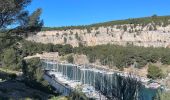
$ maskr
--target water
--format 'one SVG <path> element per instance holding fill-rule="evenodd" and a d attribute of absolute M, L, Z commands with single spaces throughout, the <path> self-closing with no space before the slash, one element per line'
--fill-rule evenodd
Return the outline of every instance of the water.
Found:
<path fill-rule="evenodd" d="M 63 76 L 68 78 L 68 80 L 75 80 L 81 82 L 83 84 L 87 84 L 91 86 L 96 87 L 94 88 L 100 91 L 106 95 L 110 96 L 113 91 L 114 93 L 113 88 L 118 85 L 117 84 L 116 79 L 117 81 L 117 77 L 115 77 L 117 73 L 109 73 L 108 75 L 108 72 L 103 70 L 100 70 L 88 67 L 87 65 L 86 67 L 84 66 L 82 67 L 70 64 L 59 64 L 51 62 L 45 63 L 47 62 L 42 62 L 43 66 L 43 68 L 47 70 L 51 70 L 62 73 Z M 156 94 L 157 90 L 145 88 L 144 86 L 140 89 L 139 96 L 139 100 L 152 100 L 152 99 Z"/>
<path fill-rule="evenodd" d="M 153 100 L 153 97 L 156 96 L 157 90 L 156 89 L 152 89 L 146 88 L 143 86 L 141 89 L 140 96 L 141 94 L 141 98 L 139 99 L 144 100 Z"/>

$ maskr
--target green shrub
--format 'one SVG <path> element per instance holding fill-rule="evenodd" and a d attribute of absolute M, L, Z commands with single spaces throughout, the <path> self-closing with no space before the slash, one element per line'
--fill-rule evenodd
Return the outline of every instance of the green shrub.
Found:
<path fill-rule="evenodd" d="M 163 76 L 162 70 L 158 67 L 154 65 L 151 65 L 151 63 L 148 67 L 148 73 L 147 77 L 150 78 L 155 79 L 164 77 Z"/>
<path fill-rule="evenodd" d="M 74 59 L 72 55 L 69 55 L 67 58 L 67 60 L 69 63 L 73 63 L 74 61 Z"/>

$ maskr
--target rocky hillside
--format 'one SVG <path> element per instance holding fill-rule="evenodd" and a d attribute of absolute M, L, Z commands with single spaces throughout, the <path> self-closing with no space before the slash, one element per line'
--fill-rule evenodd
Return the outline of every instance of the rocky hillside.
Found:
<path fill-rule="evenodd" d="M 61 44 L 70 44 L 75 47 L 83 45 L 86 46 L 92 46 L 106 44 L 110 43 L 111 44 L 126 45 L 130 45 L 130 44 L 138 46 L 151 47 L 149 46 L 158 47 L 170 47 L 170 21 L 168 16 L 168 18 L 153 16 L 148 18 L 142 18 L 148 20 L 141 21 L 141 19 L 129 19 L 129 21 L 124 20 L 124 22 L 123 23 L 119 21 L 115 24 L 115 22 L 111 22 L 100 24 L 88 26 L 88 28 L 84 27 L 78 28 L 70 28 L 57 30 L 43 31 L 40 32 L 35 35 L 31 36 L 28 37 L 27 40 L 38 42 L 46 43 Z"/>

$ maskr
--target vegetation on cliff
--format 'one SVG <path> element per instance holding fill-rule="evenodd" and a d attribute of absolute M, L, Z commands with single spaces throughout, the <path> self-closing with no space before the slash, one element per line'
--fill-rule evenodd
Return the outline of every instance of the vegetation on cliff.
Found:
<path fill-rule="evenodd" d="M 21 44 L 22 45 L 21 49 L 23 54 L 25 55 L 23 56 L 33 55 L 37 53 L 42 53 L 43 51 L 50 52 L 59 52 L 60 55 L 65 55 L 71 53 L 72 53 L 73 46 L 72 48 L 72 46 L 68 44 L 64 45 L 58 44 L 55 45 L 51 43 L 47 44 L 39 43 L 28 41 L 23 40 Z"/>
<path fill-rule="evenodd" d="M 119 29 L 120 25 L 131 24 L 133 24 L 135 28 L 138 25 L 140 25 L 144 27 L 145 26 L 150 23 L 154 24 L 154 26 L 157 25 L 160 26 L 164 27 L 170 24 L 169 19 L 170 21 L 170 16 L 162 16 L 152 15 L 154 16 L 139 18 L 133 18 L 122 20 L 108 21 L 110 22 L 99 23 L 88 25 L 73 26 L 57 27 L 44 27 L 43 26 L 42 31 L 60 30 L 65 30 L 80 29 L 86 29 L 90 31 L 93 27 L 97 29 L 97 28 L 102 26 L 104 27 L 117 25 L 117 29 L 118 27 Z M 123 26 L 124 28 L 127 26 Z M 153 27 L 149 27 L 151 28 Z M 155 29 L 154 27 L 153 28 Z"/>
<path fill-rule="evenodd" d="M 21 45 L 22 45 L 19 51 L 23 57 L 24 56 L 33 55 L 37 53 L 42 53 L 43 51 L 50 52 L 59 52 L 60 55 L 66 55 L 71 53 L 84 54 L 88 56 L 90 62 L 92 63 L 99 59 L 102 65 L 109 65 L 109 67 L 113 67 L 115 66 L 121 69 L 124 67 L 126 67 L 133 66 L 139 68 L 143 67 L 149 63 L 153 63 L 160 62 L 163 64 L 168 65 L 170 64 L 170 49 L 168 48 L 159 48 L 147 47 L 149 48 L 133 46 L 129 45 L 125 47 L 123 46 L 113 45 L 107 44 L 109 45 L 100 45 L 92 47 L 79 47 L 73 48 L 72 46 L 68 45 L 62 45 L 46 44 L 38 43 L 27 41 L 22 41 Z M 70 56 L 68 56 L 67 60 L 69 60 L 69 62 L 73 62 L 73 58 Z M 15 54 L 10 54 L 13 55 L 17 55 Z M 8 53 L 7 57 L 9 55 Z M 7 61 L 10 62 L 12 61 Z"/>
<path fill-rule="evenodd" d="M 170 49 L 168 48 L 157 48 L 149 47 L 147 48 L 134 46 L 130 46 L 130 45 L 125 47 L 121 46 L 108 44 L 109 45 L 102 45 L 91 47 L 78 47 L 74 49 L 74 53 L 84 54 L 88 56 L 90 62 L 95 62 L 96 59 L 99 59 L 101 63 L 101 64 L 105 65 L 109 65 L 111 67 L 115 66 L 119 68 L 131 66 L 134 66 L 138 68 L 144 67 L 147 63 L 152 63 L 161 62 L 164 64 L 170 64 L 170 58 L 169 60 L 170 53 Z"/>

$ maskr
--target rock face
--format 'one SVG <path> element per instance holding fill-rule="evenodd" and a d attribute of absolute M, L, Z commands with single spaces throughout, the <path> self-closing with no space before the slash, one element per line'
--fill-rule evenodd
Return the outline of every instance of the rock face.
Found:
<path fill-rule="evenodd" d="M 167 27 L 158 26 L 154 26 L 151 24 L 145 25 L 147 26 L 137 25 L 127 24 L 125 25 L 118 25 L 103 27 L 103 26 L 96 28 L 97 27 L 92 27 L 89 29 L 74 29 L 62 30 L 46 31 L 42 31 L 36 34 L 37 35 L 29 36 L 27 39 L 27 40 L 44 43 L 63 44 L 69 44 L 73 46 L 74 47 L 76 47 L 80 45 L 88 46 L 92 46 L 106 44 L 112 44 L 123 45 L 123 46 L 131 44 L 136 46 L 153 47 L 170 47 L 170 25 L 166 26 Z"/>

